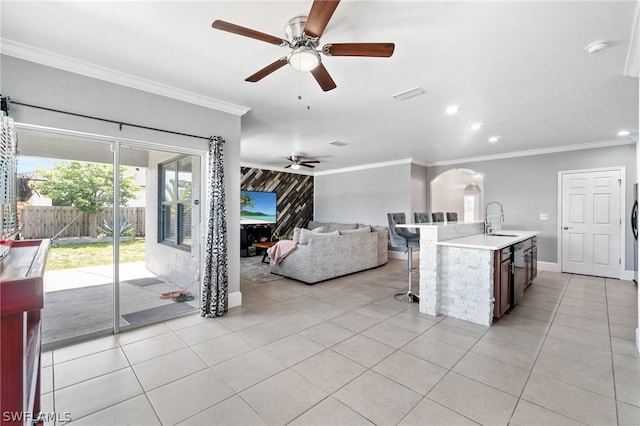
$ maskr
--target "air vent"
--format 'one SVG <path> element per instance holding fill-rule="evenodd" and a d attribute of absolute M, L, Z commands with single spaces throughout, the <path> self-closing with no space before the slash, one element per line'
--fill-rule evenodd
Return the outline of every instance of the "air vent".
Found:
<path fill-rule="evenodd" d="M 426 93 L 426 90 L 420 87 L 416 87 L 412 89 L 411 89 L 392 95 L 392 99 L 393 98 L 398 101 L 402 101 L 421 95 Z"/>
<path fill-rule="evenodd" d="M 347 143 L 341 141 L 335 140 L 333 141 L 328 142 L 329 145 L 337 146 L 338 147 L 342 147 L 347 145 Z"/>

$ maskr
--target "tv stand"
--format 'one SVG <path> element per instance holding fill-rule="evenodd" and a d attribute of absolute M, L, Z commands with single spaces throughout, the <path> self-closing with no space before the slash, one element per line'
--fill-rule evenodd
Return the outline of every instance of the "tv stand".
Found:
<path fill-rule="evenodd" d="M 260 225 L 242 225 L 240 239 L 240 253 L 241 257 L 246 257 L 250 256 L 252 244 L 256 242 L 261 242 L 262 239 L 267 239 L 264 241 L 270 241 L 272 234 L 272 225 L 268 224 Z"/>

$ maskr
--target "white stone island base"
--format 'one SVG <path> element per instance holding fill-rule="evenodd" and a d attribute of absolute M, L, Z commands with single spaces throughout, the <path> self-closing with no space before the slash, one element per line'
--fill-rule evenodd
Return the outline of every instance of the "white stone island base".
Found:
<path fill-rule="evenodd" d="M 489 250 L 444 246 L 439 246 L 440 256 L 439 274 L 440 288 L 440 314 L 488 326 L 492 324 L 494 306 L 493 263 L 493 251 Z"/>
<path fill-rule="evenodd" d="M 417 224 L 397 225 L 406 228 L 416 228 L 420 230 L 420 302 L 419 309 L 421 313 L 437 316 L 441 314 L 487 326 L 492 325 L 494 308 L 494 251 L 534 236 L 538 232 L 524 231 L 507 231 L 514 235 L 483 235 L 483 223 L 451 223 L 449 224 Z"/>

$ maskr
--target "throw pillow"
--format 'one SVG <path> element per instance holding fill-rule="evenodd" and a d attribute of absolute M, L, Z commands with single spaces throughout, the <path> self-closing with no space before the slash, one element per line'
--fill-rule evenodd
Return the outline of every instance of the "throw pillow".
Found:
<path fill-rule="evenodd" d="M 312 238 L 330 236 L 338 236 L 340 235 L 338 231 L 327 233 L 320 232 L 310 231 L 306 229 L 302 229 L 300 235 L 300 237 L 298 243 L 302 245 L 308 244 L 309 240 Z"/>
<path fill-rule="evenodd" d="M 305 231 L 313 233 L 322 233 L 326 230 L 325 229 L 324 227 L 319 227 L 312 229 L 314 230 L 303 229 L 305 228 L 294 227 L 293 240 L 294 241 L 300 243 L 300 236 L 303 230 L 304 231 Z"/>
<path fill-rule="evenodd" d="M 360 228 L 349 230 L 341 230 L 339 231 L 340 235 L 352 234 L 363 233 L 370 233 L 371 231 L 371 227 L 369 226 L 365 226 Z"/>

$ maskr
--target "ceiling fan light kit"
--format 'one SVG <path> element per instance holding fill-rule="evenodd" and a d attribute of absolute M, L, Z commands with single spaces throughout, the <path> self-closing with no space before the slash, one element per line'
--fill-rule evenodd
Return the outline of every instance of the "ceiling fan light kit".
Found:
<path fill-rule="evenodd" d="M 391 57 L 396 46 L 392 43 L 336 43 L 323 45 L 322 49 L 318 49 L 320 38 L 339 3 L 339 0 L 314 0 L 308 16 L 300 16 L 292 18 L 285 30 L 286 39 L 280 38 L 224 21 L 216 20 L 211 24 L 213 28 L 292 49 L 288 55 L 275 61 L 244 80 L 255 83 L 288 63 L 297 71 L 311 73 L 324 92 L 333 89 L 337 86 L 322 63 L 320 53 L 329 56 Z"/>
<path fill-rule="evenodd" d="M 288 55 L 287 60 L 289 64 L 297 71 L 302 72 L 307 72 L 311 71 L 320 65 L 321 61 L 320 55 L 314 50 L 310 49 L 306 47 L 300 47 L 295 49 Z"/>

